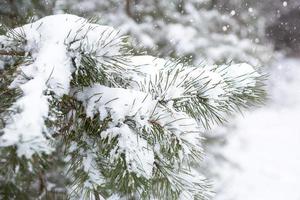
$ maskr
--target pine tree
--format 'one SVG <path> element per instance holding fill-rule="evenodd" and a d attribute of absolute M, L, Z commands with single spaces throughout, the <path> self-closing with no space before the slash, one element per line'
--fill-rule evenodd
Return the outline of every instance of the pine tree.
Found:
<path fill-rule="evenodd" d="M 5 63 L 2 67 L 0 78 L 0 159 L 0 199 L 52 199 L 53 192 L 62 191 L 61 198 L 84 199 L 208 199 L 210 195 L 209 185 L 204 176 L 197 171 L 203 156 L 201 133 L 215 123 L 223 123 L 227 116 L 239 110 L 261 102 L 264 95 L 262 76 L 248 64 L 243 64 L 204 66 L 191 66 L 181 60 L 165 59 L 144 55 L 134 55 L 131 50 L 129 38 L 123 36 L 112 27 L 99 25 L 93 20 L 88 20 L 72 15 L 52 15 L 15 29 L 6 30 L 6 34 L 0 37 L 1 49 L 0 53 Z"/>
<path fill-rule="evenodd" d="M 0 23 L 4 23 L 7 26 L 15 26 L 21 23 L 26 23 L 27 18 L 34 17 L 34 18 L 52 14 L 53 9 L 55 5 L 56 0 L 2 0 L 0 3 Z"/>
<path fill-rule="evenodd" d="M 102 22 L 106 24 L 110 24 L 121 29 L 124 33 L 133 36 L 135 46 L 142 48 L 152 55 L 159 55 L 163 57 L 183 57 L 195 64 L 203 63 L 210 64 L 221 64 L 233 62 L 237 63 L 246 62 L 256 66 L 264 66 L 271 58 L 271 52 L 270 43 L 264 40 L 264 35 L 265 23 L 271 19 L 259 13 L 254 0 L 249 1 L 225 0 L 168 0 L 164 1 L 154 0 L 149 0 L 145 1 L 137 0 L 122 1 L 116 0 L 105 1 L 91 0 L 82 1 L 78 0 L 59 0 L 54 9 L 57 12 L 75 13 L 84 16 L 99 16 Z M 250 7 L 254 12 L 247 11 Z"/>

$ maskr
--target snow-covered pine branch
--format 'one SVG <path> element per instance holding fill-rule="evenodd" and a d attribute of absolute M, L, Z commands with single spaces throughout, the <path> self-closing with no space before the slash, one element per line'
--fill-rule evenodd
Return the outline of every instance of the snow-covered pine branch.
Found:
<path fill-rule="evenodd" d="M 180 61 L 157 58 L 150 56 L 133 56 L 127 46 L 127 38 L 119 35 L 118 31 L 111 27 L 99 25 L 88 20 L 72 15 L 56 15 L 43 18 L 37 21 L 9 31 L 0 40 L 4 51 L 26 52 L 22 55 L 11 54 L 18 58 L 14 65 L 5 68 L 1 74 L 0 126 L 1 130 L 0 143 L 0 154 L 5 155 L 1 161 L 6 164 L 4 170 L 9 170 L 17 175 L 0 176 L 0 184 L 7 185 L 11 183 L 22 190 L 22 181 L 26 180 L 26 169 L 19 170 L 20 166 L 28 166 L 28 174 L 39 177 L 40 172 L 46 169 L 41 163 L 51 163 L 60 154 L 66 166 L 66 177 L 71 183 L 68 187 L 68 196 L 77 199 L 118 199 L 122 198 L 145 199 L 207 199 L 209 192 L 205 179 L 196 169 L 201 163 L 202 150 L 201 145 L 201 133 L 213 123 L 220 123 L 224 121 L 224 117 L 241 108 L 260 103 L 264 93 L 261 80 L 262 76 L 247 64 L 216 66 L 190 66 Z M 37 183 L 38 179 L 31 178 L 31 184 Z M 45 186 L 39 196 L 49 189 Z M 57 149 L 63 149 L 63 155 Z"/>

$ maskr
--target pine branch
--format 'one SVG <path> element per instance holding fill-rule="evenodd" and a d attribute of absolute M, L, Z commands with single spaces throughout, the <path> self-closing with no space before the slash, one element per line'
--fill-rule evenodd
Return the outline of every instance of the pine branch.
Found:
<path fill-rule="evenodd" d="M 10 184 L 11 179 L 18 185 L 30 179 L 32 183 L 40 178 L 41 188 L 46 188 L 44 179 L 39 172 L 45 172 L 46 178 L 49 165 L 60 160 L 68 171 L 67 178 L 70 182 L 66 184 L 70 192 L 69 196 L 75 199 L 87 199 L 108 198 L 115 195 L 129 199 L 148 199 L 152 198 L 177 200 L 182 193 L 186 192 L 195 199 L 206 200 L 207 184 L 202 178 L 193 177 L 194 173 L 193 169 L 201 159 L 203 151 L 201 147 L 201 131 L 208 127 L 214 121 L 222 123 L 225 113 L 232 113 L 236 107 L 241 108 L 258 102 L 263 92 L 259 84 L 259 74 L 254 73 L 251 66 L 241 66 L 212 68 L 208 66 L 201 67 L 189 66 L 181 61 L 167 60 L 146 56 L 130 56 L 125 49 L 124 38 L 119 36 L 119 32 L 114 29 L 92 24 L 82 18 L 69 15 L 59 15 L 32 24 L 24 28 L 11 30 L 12 38 L 9 42 L 9 50 L 0 50 L 0 55 L 9 56 L 25 56 L 21 64 L 8 82 L 5 76 L 0 86 L 6 98 L 2 98 L 0 110 L 5 119 L 0 128 L 4 131 L 0 138 L 11 139 L 12 133 L 27 140 L 12 140 L 9 144 L 6 164 L 12 175 L 16 168 L 14 162 L 20 162 L 23 171 L 17 174 L 21 179 L 10 177 L 4 181 Z M 53 26 L 50 19 L 62 22 L 62 28 L 71 23 L 73 28 L 62 31 L 66 36 L 57 38 L 63 45 L 57 45 L 56 40 L 49 40 L 47 26 Z M 43 52 L 38 47 L 40 40 L 36 40 L 24 42 L 25 34 L 32 34 L 32 29 L 39 33 L 43 42 L 52 45 L 58 50 L 50 48 Z M 29 63 L 26 64 L 28 52 L 10 50 L 26 44 L 33 47 L 35 53 Z M 13 80 L 14 89 L 23 92 L 21 97 L 8 93 Z M 33 132 L 27 124 L 32 125 L 38 132 L 33 135 L 27 134 Z M 39 156 L 35 163 L 29 163 L 31 156 Z M 31 119 L 32 106 L 39 112 Z M 6 114 L 9 110 L 15 111 L 11 117 Z M 31 164 L 34 169 L 31 173 L 28 169 Z M 242 67 L 243 74 L 235 67 Z M 50 32 L 51 38 L 56 36 L 54 32 Z M 27 74 L 30 79 L 26 79 L 22 73 Z M 0 175 L 6 172 L 0 169 Z M 19 187 L 26 192 L 27 188 Z"/>

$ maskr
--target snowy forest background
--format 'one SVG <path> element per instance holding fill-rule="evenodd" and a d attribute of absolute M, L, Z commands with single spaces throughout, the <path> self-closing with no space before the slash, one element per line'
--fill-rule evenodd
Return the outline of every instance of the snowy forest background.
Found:
<path fill-rule="evenodd" d="M 190 63 L 204 65 L 246 62 L 250 64 L 260 71 L 268 75 L 266 82 L 267 98 L 264 105 L 253 109 L 235 117 L 228 118 L 226 124 L 222 126 L 215 125 L 205 133 L 206 143 L 205 148 L 206 156 L 201 170 L 208 178 L 214 192 L 213 199 L 220 200 L 300 200 L 300 128 L 299 124 L 300 108 L 298 103 L 300 99 L 300 31 L 300 2 L 296 0 L 152 0 L 83 0 L 1 0 L 0 5 L 0 26 L 16 27 L 25 23 L 53 14 L 69 13 L 88 18 L 98 18 L 101 24 L 113 26 L 125 34 L 132 36 L 133 49 L 137 52 L 146 52 L 150 55 L 161 57 L 182 58 Z M 0 74 L 5 62 L 0 61 Z"/>

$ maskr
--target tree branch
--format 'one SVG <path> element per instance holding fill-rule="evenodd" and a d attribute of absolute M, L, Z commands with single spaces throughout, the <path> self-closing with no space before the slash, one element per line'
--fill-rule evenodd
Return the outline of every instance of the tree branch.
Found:
<path fill-rule="evenodd" d="M 12 51 L 0 50 L 0 57 L 1 55 L 10 56 L 25 56 L 25 51 Z"/>
<path fill-rule="evenodd" d="M 125 8 L 126 12 L 129 17 L 132 17 L 131 6 L 131 0 L 126 0 L 126 3 Z"/>

